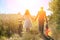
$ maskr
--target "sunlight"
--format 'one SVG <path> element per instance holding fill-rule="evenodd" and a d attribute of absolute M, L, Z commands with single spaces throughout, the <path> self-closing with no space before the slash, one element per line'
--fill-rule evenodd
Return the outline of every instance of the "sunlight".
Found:
<path fill-rule="evenodd" d="M 45 11 L 46 11 L 46 14 L 49 15 L 51 13 L 46 9 L 48 9 L 48 5 L 49 1 L 45 0 L 46 1 L 40 0 L 15 0 L 22 5 L 19 6 L 23 6 L 21 7 L 25 9 L 24 10 L 23 15 L 24 13 L 26 9 L 30 9 L 29 10 L 32 16 L 33 15 L 37 15 L 38 11 L 39 11 L 41 6 L 43 6 Z M 45 4 L 45 2 L 46 2 L 46 3 Z M 22 13 L 22 12 L 21 11 L 21 13 Z M 23 9 L 22 9 L 22 10 L 23 10 Z"/>
<path fill-rule="evenodd" d="M 12 13 L 17 13 L 17 12 L 20 12 L 22 15 L 24 15 L 26 9 L 29 9 L 30 12 L 31 14 L 31 15 L 37 15 L 38 11 L 39 11 L 41 6 L 43 6 L 45 11 L 45 10 L 47 15 L 50 15 L 50 12 L 47 10 L 49 7 L 48 4 L 50 0 L 46 0 L 44 1 L 44 0 L 10 0 L 11 1 L 7 0 L 7 9 L 9 9 L 7 10 L 9 14 L 9 12 L 12 12 Z M 8 10 L 9 10 L 9 11 Z"/>

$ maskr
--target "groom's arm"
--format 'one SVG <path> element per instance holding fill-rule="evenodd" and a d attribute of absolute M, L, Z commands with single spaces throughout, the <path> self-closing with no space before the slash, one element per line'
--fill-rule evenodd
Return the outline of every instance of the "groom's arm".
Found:
<path fill-rule="evenodd" d="M 44 12 L 44 17 L 45 15 L 46 22 L 48 22 L 46 14 L 46 12 Z"/>

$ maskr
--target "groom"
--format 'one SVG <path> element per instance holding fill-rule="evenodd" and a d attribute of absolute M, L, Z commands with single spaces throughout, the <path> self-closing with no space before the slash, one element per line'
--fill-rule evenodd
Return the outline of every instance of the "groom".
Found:
<path fill-rule="evenodd" d="M 43 7 L 41 7 L 41 9 L 38 13 L 35 19 L 35 20 L 38 19 L 39 31 L 42 35 L 44 32 L 44 21 L 46 20 L 47 21 L 46 13 L 43 9 Z"/>

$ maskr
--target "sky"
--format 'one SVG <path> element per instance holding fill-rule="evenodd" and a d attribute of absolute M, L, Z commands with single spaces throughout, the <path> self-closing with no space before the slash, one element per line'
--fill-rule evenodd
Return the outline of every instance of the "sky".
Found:
<path fill-rule="evenodd" d="M 50 15 L 52 13 L 48 10 L 49 6 L 50 5 L 48 5 L 51 0 L 0 0 L 0 13 L 9 14 L 14 13 L 18 13 L 19 12 L 23 15 L 25 13 L 26 9 L 29 9 L 31 15 L 37 15 L 38 11 L 39 11 L 41 6 L 43 6 L 45 11 L 46 11 L 46 15 Z"/>

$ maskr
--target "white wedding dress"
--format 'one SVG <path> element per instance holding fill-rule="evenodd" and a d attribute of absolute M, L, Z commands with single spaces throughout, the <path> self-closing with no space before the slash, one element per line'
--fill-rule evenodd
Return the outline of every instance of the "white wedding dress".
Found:
<path fill-rule="evenodd" d="M 25 17 L 25 18 L 24 22 L 23 27 L 27 28 L 28 26 L 28 28 L 32 27 L 31 19 L 29 17 Z"/>

